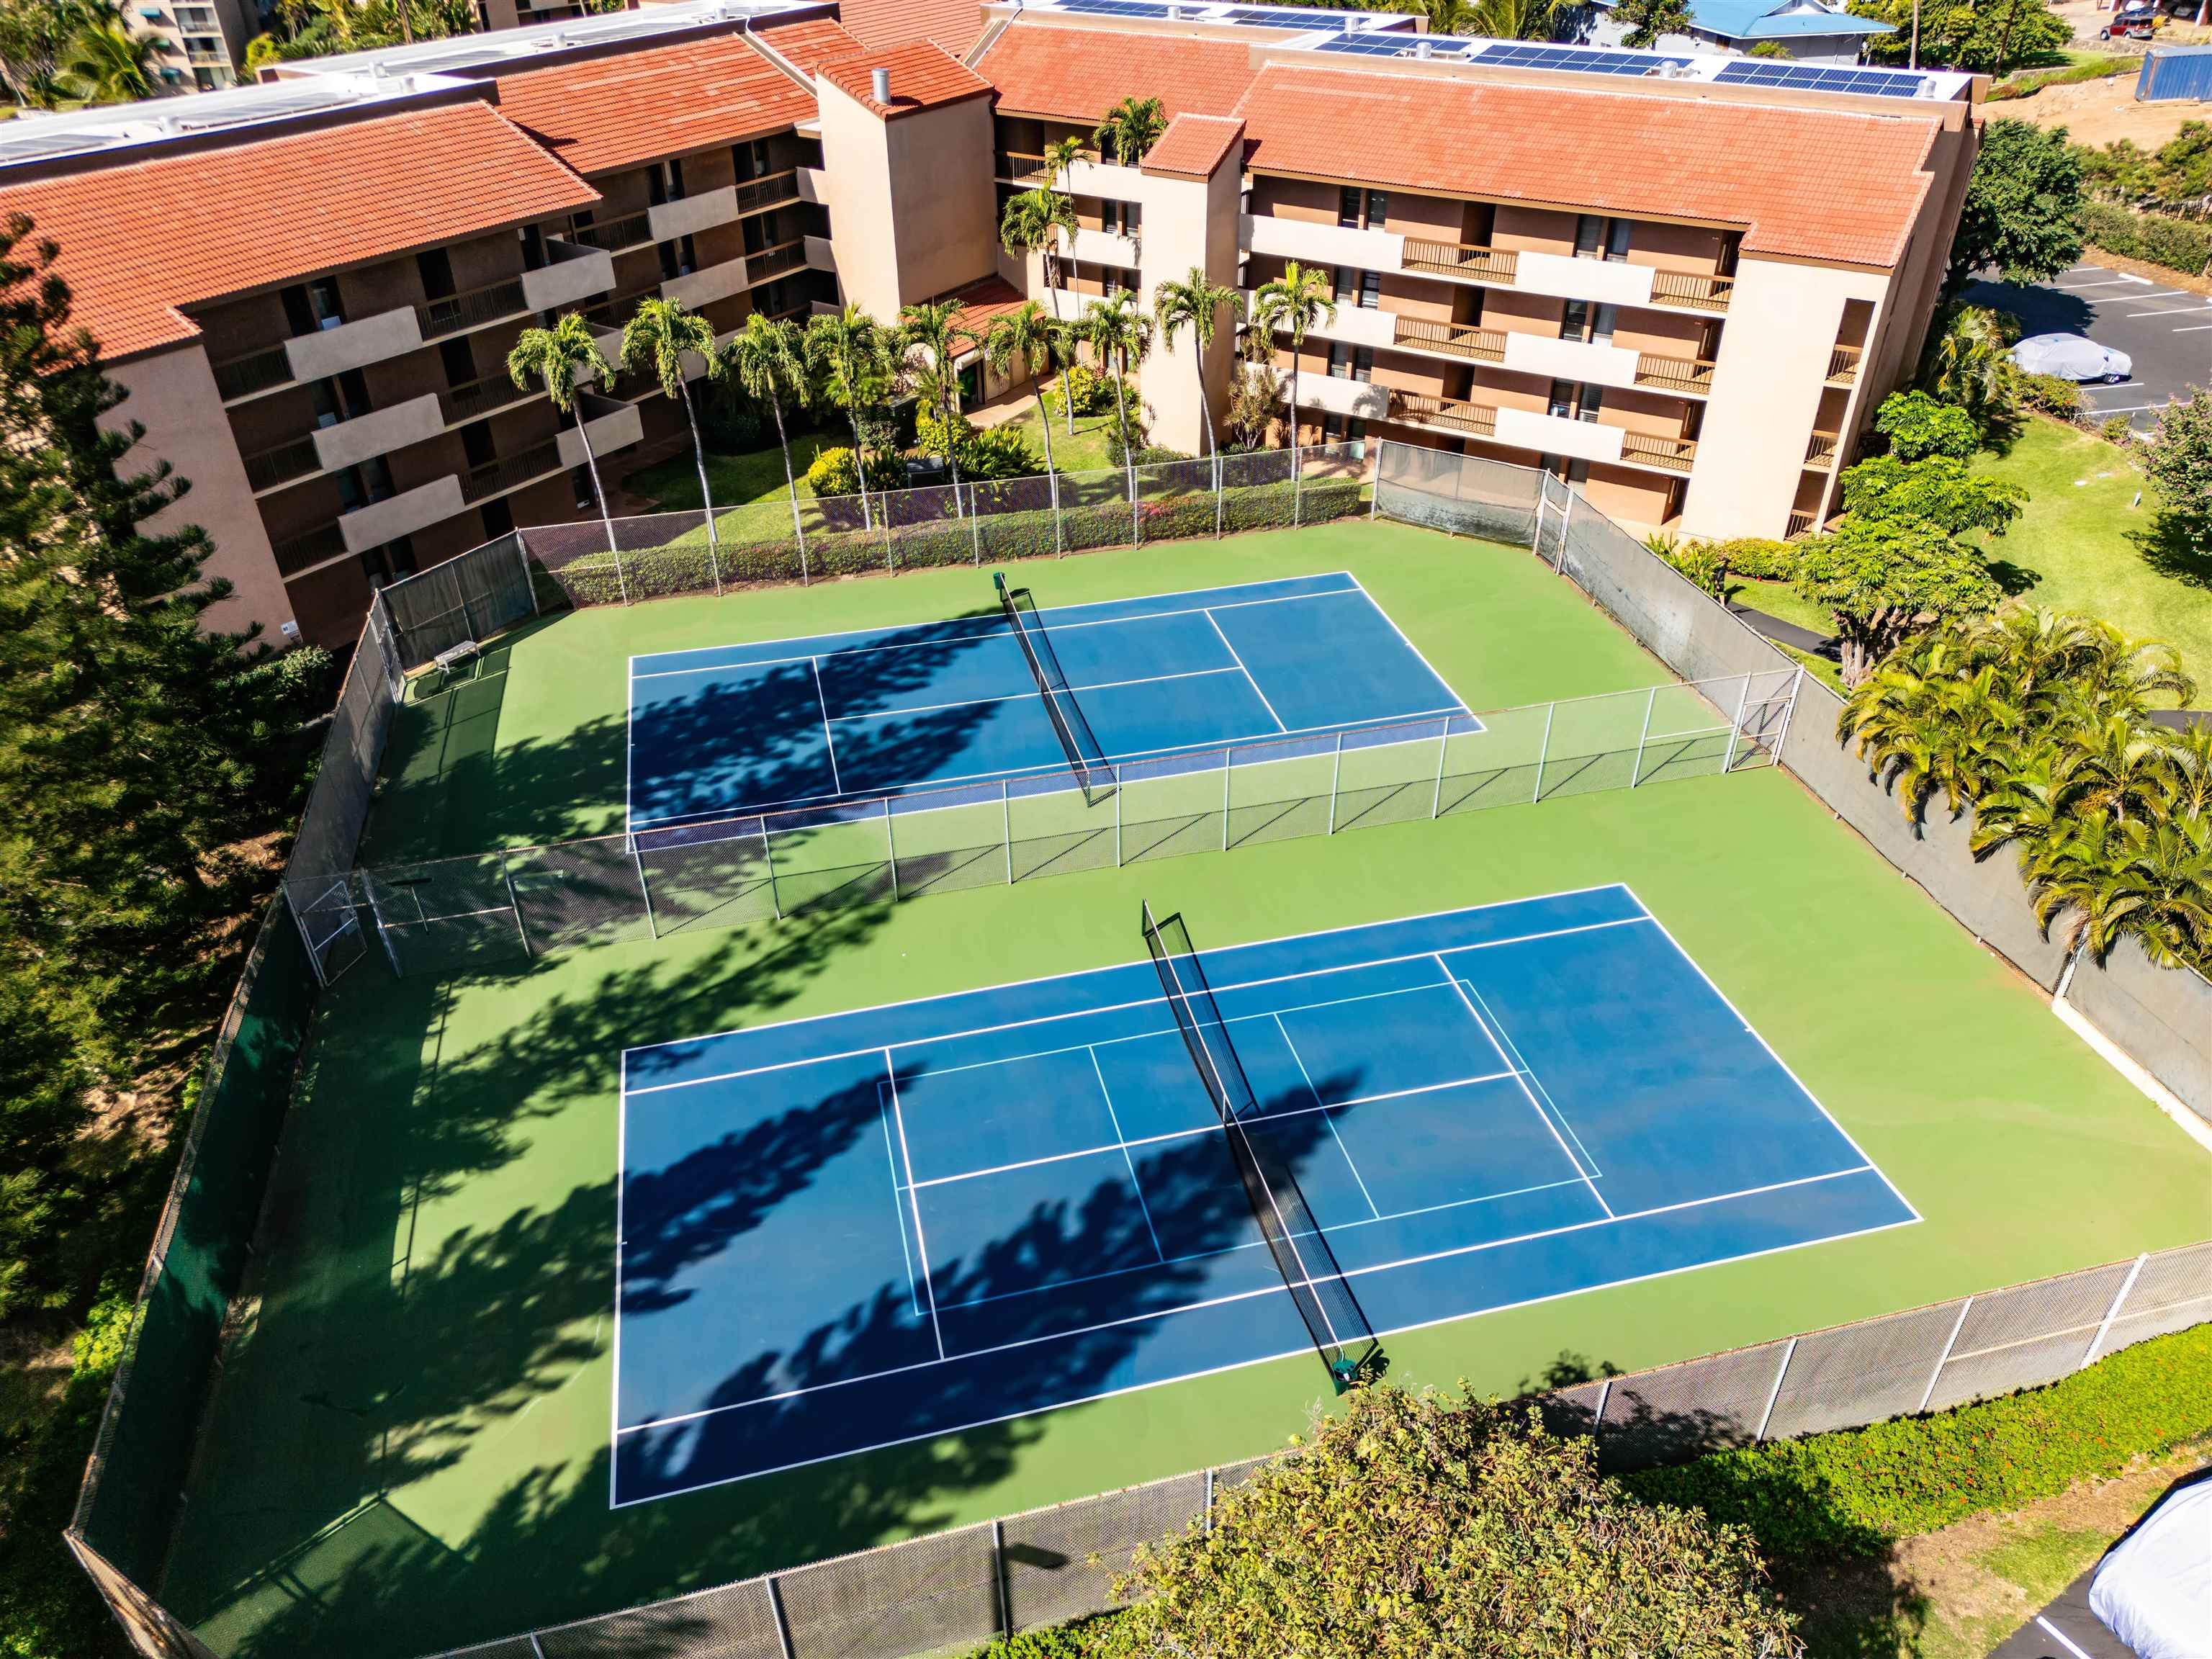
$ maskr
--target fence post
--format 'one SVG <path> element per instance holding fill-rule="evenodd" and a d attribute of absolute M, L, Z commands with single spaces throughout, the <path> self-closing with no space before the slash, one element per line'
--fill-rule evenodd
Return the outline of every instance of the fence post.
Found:
<path fill-rule="evenodd" d="M 1807 671 L 1800 665 L 1791 683 L 1789 701 L 1784 710 L 1782 724 L 1774 744 L 1775 761 L 1778 765 L 1783 764 L 1783 752 Z"/>
<path fill-rule="evenodd" d="M 653 938 L 658 939 L 657 919 L 650 894 L 649 884 L 641 859 L 641 854 L 633 836 L 631 845 L 634 863 L 641 883 L 641 889 Z"/>
<path fill-rule="evenodd" d="M 785 1613 L 776 1577 L 769 1574 L 763 1580 L 769 1603 L 772 1623 L 775 1628 L 781 1659 L 793 1659 L 793 1648 Z"/>
<path fill-rule="evenodd" d="M 879 492 L 880 517 L 887 572 L 891 576 L 896 576 L 896 565 L 890 534 L 889 491 Z"/>
<path fill-rule="evenodd" d="M 1209 1465 L 1205 1473 L 1203 1522 L 1205 1532 L 1209 1534 L 1212 1532 L 1213 1520 L 1212 1515 L 1215 1496 L 1215 1469 Z"/>
<path fill-rule="evenodd" d="M 708 536 L 711 573 L 716 596 L 720 597 L 724 592 L 720 573 L 718 539 L 712 507 L 702 507 L 702 522 Z"/>
<path fill-rule="evenodd" d="M 887 795 L 884 800 L 888 862 L 890 866 L 893 902 L 897 903 L 900 896 L 891 799 Z"/>
<path fill-rule="evenodd" d="M 1799 1340 L 1793 1335 L 1787 1343 L 1754 1437 L 1754 1442 L 1763 1442 Z"/>
<path fill-rule="evenodd" d="M 1012 1611 L 1005 1568 L 1005 1556 L 1002 1520 L 994 1519 L 991 1524 L 993 1578 L 1000 1635 L 1010 1638 L 1013 1633 Z"/>
<path fill-rule="evenodd" d="M 534 961 L 534 955 L 530 944 L 508 866 L 502 851 L 499 855 L 503 881 L 516 921 L 519 933 L 526 951 L 526 958 Z"/>
<path fill-rule="evenodd" d="M 1124 785 L 1119 775 L 1118 763 L 1109 768 L 1114 781 L 1115 868 L 1121 867 L 1123 858 L 1123 802 Z"/>
<path fill-rule="evenodd" d="M 1535 772 L 1534 787 L 1532 795 L 1532 804 L 1540 801 L 1542 776 L 1548 753 L 1548 746 L 1554 717 L 1558 705 L 1556 701 L 1547 706 L 1547 714 Z"/>
<path fill-rule="evenodd" d="M 1224 745 L 1224 783 L 1222 805 L 1222 830 L 1221 850 L 1226 852 L 1229 847 L 1231 784 L 1233 768 L 1233 750 Z"/>
<path fill-rule="evenodd" d="M 1064 532 L 1058 480 L 1060 476 L 1056 468 L 1048 468 L 1048 475 L 1050 495 L 1050 507 L 1054 522 L 1056 558 L 1064 557 Z"/>
<path fill-rule="evenodd" d="M 1328 830 L 1326 833 L 1333 836 L 1335 826 L 1340 778 L 1343 746 L 1343 734 L 1340 730 L 1336 739 L 1333 772 Z"/>
<path fill-rule="evenodd" d="M 1141 534 L 1139 501 L 1139 485 L 1135 465 L 1125 442 L 1125 459 L 1132 522 L 1132 548 L 1141 545 Z"/>
<path fill-rule="evenodd" d="M 1531 551 L 1538 557 L 1542 558 L 1542 540 L 1546 507 L 1548 502 L 1547 474 L 1540 475 L 1537 503 L 1532 539 Z"/>
<path fill-rule="evenodd" d="M 971 542 L 973 549 L 973 562 L 980 568 L 981 557 L 980 512 L 976 502 L 975 484 L 971 482 L 968 486 L 969 495 L 968 510 L 971 526 Z"/>
<path fill-rule="evenodd" d="M 1012 884 L 1014 879 L 1012 851 L 1010 796 L 1010 781 L 1002 778 L 1002 836 L 1005 851 L 1007 884 Z"/>
<path fill-rule="evenodd" d="M 1566 500 L 1563 511 L 1557 554 L 1554 562 L 1555 571 L 1564 574 L 1564 562 L 1577 496 L 1570 485 L 1566 489 Z"/>
<path fill-rule="evenodd" d="M 2086 1369 L 2095 1361 L 2111 1326 L 2130 1292 L 2143 1266 L 2148 1259 L 2148 1252 L 2138 1255 L 2115 1295 L 2103 1319 L 2097 1328 L 2077 1369 Z"/>
<path fill-rule="evenodd" d="M 1440 817 L 1441 789 L 1446 765 L 1446 756 L 1451 716 L 1446 715 L 1440 720 L 1439 745 L 1431 813 L 1432 819 Z"/>
<path fill-rule="evenodd" d="M 534 575 L 532 570 L 526 543 L 521 532 L 516 531 L 514 536 L 527 593 L 530 599 L 532 616 L 542 614 L 535 588 Z"/>
<path fill-rule="evenodd" d="M 1962 1304 L 1957 1318 L 1929 1377 L 1916 1412 L 1923 1414 L 1928 1409 L 1942 1372 L 1949 1359 L 1966 1319 L 1976 1298 L 1971 1294 Z"/>
<path fill-rule="evenodd" d="M 1747 672 L 1743 677 L 1736 711 L 1732 722 L 1728 752 L 1724 757 L 1723 775 L 1732 771 L 1738 744 L 1741 738 L 1743 720 L 1747 705 L 1747 697 L 1751 674 Z"/>
<path fill-rule="evenodd" d="M 1224 534 L 1225 489 L 1224 470 L 1220 454 L 1216 446 L 1212 453 L 1212 467 L 1216 508 L 1215 537 L 1218 540 Z"/>
<path fill-rule="evenodd" d="M 1647 696 L 1647 706 L 1641 729 L 1635 758 L 1632 767 L 1631 788 L 1636 787 L 1640 781 L 1641 763 L 1648 738 L 1649 728 L 1656 703 L 1656 684 Z"/>
<path fill-rule="evenodd" d="M 782 917 L 775 876 L 773 866 L 772 836 L 763 816 L 762 822 L 762 832 L 763 857 L 767 870 L 772 904 L 776 920 L 781 921 Z"/>

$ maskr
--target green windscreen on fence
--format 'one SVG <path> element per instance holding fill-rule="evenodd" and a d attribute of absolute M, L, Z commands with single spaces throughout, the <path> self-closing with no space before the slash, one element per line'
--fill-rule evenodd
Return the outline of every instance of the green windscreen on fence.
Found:
<path fill-rule="evenodd" d="M 77 1516 L 77 1527 L 92 1546 L 143 1588 L 156 1589 L 192 1447 L 211 1381 L 227 1308 L 243 1273 L 314 998 L 314 981 L 302 940 L 279 897 L 268 909 L 211 1059 L 149 1263 L 148 1279 L 104 1421 Z"/>

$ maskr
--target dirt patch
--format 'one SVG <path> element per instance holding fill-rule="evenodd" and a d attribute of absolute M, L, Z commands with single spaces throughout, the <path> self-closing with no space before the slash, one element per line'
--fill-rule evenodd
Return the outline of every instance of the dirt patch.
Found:
<path fill-rule="evenodd" d="M 1991 118 L 2009 118 L 2027 120 L 2043 127 L 2064 127 L 2072 141 L 2096 148 L 2125 138 L 2147 149 L 2155 149 L 2174 137 L 2185 122 L 2212 119 L 2212 104 L 2194 100 L 2136 101 L 2136 75 L 2132 71 L 2115 77 L 2045 87 L 2031 95 L 1986 104 L 1984 110 Z"/>
<path fill-rule="evenodd" d="M 1827 1563 L 1783 1580 L 1784 1598 L 1803 1617 L 1809 1653 L 1819 1659 L 1981 1659 L 2100 1557 L 2177 1479 L 2203 1464 L 2212 1443 L 2159 1459 L 2142 1459 L 2110 1480 L 2083 1482 L 2057 1496 L 2010 1514 L 1978 1516 L 1894 1546 L 1887 1560 Z"/>

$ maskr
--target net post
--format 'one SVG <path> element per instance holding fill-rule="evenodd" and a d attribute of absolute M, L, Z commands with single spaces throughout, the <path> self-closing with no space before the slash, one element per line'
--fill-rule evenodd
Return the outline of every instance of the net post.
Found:
<path fill-rule="evenodd" d="M 890 872 L 892 901 L 895 904 L 900 901 L 900 892 L 896 861 L 896 841 L 891 798 L 887 795 L 884 800 L 884 819 L 886 835 L 887 859 Z"/>
<path fill-rule="evenodd" d="M 1123 860 L 1123 800 L 1124 785 L 1119 773 L 1118 763 L 1110 768 L 1114 783 L 1115 814 L 1115 863 L 1117 869 L 1122 866 Z"/>
<path fill-rule="evenodd" d="M 994 1595 L 999 1632 L 1002 1638 L 1011 1638 L 1013 1633 L 1012 1613 L 1006 1579 L 1003 1521 L 995 1517 L 990 1523 L 991 1534 Z"/>
<path fill-rule="evenodd" d="M 1571 485 L 1566 487 L 1566 501 L 1563 508 L 1557 555 L 1554 561 L 1555 571 L 1563 574 L 1568 534 L 1571 526 L 1576 495 Z"/>
<path fill-rule="evenodd" d="M 534 952 L 532 948 L 504 851 L 498 854 L 503 880 L 511 908 L 514 912 L 519 935 L 525 950 L 526 959 L 534 961 Z"/>
<path fill-rule="evenodd" d="M 1547 706 L 1547 714 L 1535 772 L 1534 787 L 1532 795 L 1532 804 L 1540 800 L 1543 771 L 1548 755 L 1548 746 L 1558 702 L 1555 701 Z"/>
<path fill-rule="evenodd" d="M 1335 828 L 1340 780 L 1344 735 L 1340 730 L 1336 737 L 1328 829 L 1326 834 L 1333 836 Z"/>
<path fill-rule="evenodd" d="M 2077 1369 L 2086 1369 L 2096 1360 L 2112 1325 L 2131 1291 L 2148 1258 L 2148 1252 L 2137 1256 L 2114 1296 L 2092 1339 Z"/>
<path fill-rule="evenodd" d="M 1012 851 L 1010 792 L 1010 781 L 1002 778 L 1002 840 L 1005 851 L 1006 879 L 1009 885 L 1012 884 L 1014 879 Z"/>
<path fill-rule="evenodd" d="M 1229 847 L 1231 784 L 1233 768 L 1233 752 L 1230 747 L 1224 746 L 1223 764 L 1222 829 L 1221 850 L 1225 852 Z"/>
<path fill-rule="evenodd" d="M 1649 729 L 1656 703 L 1656 685 L 1650 690 L 1632 774 L 1631 788 L 1637 787 L 1640 781 L 1641 763 L 1648 739 Z"/>
<path fill-rule="evenodd" d="M 773 1625 L 776 1635 L 781 1659 L 794 1659 L 787 1617 L 779 1588 L 777 1575 L 770 1574 L 763 1577 Z"/>
<path fill-rule="evenodd" d="M 1754 1436 L 1754 1443 L 1764 1441 L 1799 1340 L 1793 1335 L 1786 1345 Z"/>
<path fill-rule="evenodd" d="M 648 880 L 642 862 L 641 851 L 634 836 L 630 842 L 634 864 L 640 881 L 641 896 L 643 899 L 653 938 L 657 940 L 659 937 L 656 915 L 651 897 Z"/>
<path fill-rule="evenodd" d="M 1915 1413 L 1926 1413 L 1942 1370 L 1948 1364 L 1958 1339 L 1976 1298 L 1972 1294 L 1962 1303 L 1957 1317 L 1929 1376 Z"/>
<path fill-rule="evenodd" d="M 1451 717 L 1448 714 L 1441 718 L 1437 762 L 1432 799 L 1431 820 L 1440 817 L 1441 788 L 1445 771 L 1447 750 Z"/>
<path fill-rule="evenodd" d="M 530 599 L 532 616 L 541 615 L 542 611 L 538 598 L 526 544 L 522 532 L 518 530 L 513 533 L 526 592 Z"/>
<path fill-rule="evenodd" d="M 764 814 L 761 820 L 763 857 L 767 870 L 768 881 L 775 920 L 780 921 L 783 918 L 773 864 L 772 846 L 772 836 Z"/>
<path fill-rule="evenodd" d="M 1747 709 L 1751 673 L 1747 672 L 1742 678 L 1736 710 L 1732 722 L 1729 744 L 1723 770 L 1723 776 L 1732 771 L 1736 757 L 1738 745 L 1741 739 L 1744 716 Z"/>

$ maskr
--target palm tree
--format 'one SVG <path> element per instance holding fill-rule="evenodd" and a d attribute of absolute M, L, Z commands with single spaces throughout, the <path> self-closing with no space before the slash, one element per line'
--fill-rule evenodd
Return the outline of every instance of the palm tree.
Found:
<path fill-rule="evenodd" d="M 908 350 L 918 347 L 927 355 L 927 368 L 914 370 L 916 386 L 939 419 L 945 435 L 944 454 L 953 483 L 956 515 L 958 512 L 960 477 L 952 421 L 958 411 L 958 381 L 954 362 L 957 353 L 955 340 L 966 333 L 964 307 L 957 301 L 917 302 L 902 307 L 899 314 L 901 344 Z"/>
<path fill-rule="evenodd" d="M 986 356 L 994 371 L 1009 377 L 1018 368 L 1029 373 L 1042 430 L 1054 526 L 1056 553 L 1060 548 L 1060 520 L 1056 466 L 1054 459 L 1048 415 L 1043 403 L 1039 365 L 1049 367 L 1053 356 L 1062 349 L 1061 325 L 1030 300 L 1014 312 L 1001 316 L 992 325 L 985 343 Z"/>
<path fill-rule="evenodd" d="M 1125 95 L 1109 112 L 1094 130 L 1093 137 L 1103 153 L 1110 148 L 1119 165 L 1134 167 L 1165 131 L 1166 122 L 1161 100 L 1157 97 L 1138 98 Z"/>
<path fill-rule="evenodd" d="M 2137 818 L 2159 817 L 2170 799 L 2166 787 L 2172 770 L 2167 749 L 2170 740 L 2162 728 L 2118 714 L 2070 736 L 2054 772 L 2054 782 L 2070 804 L 2084 812 L 2124 823 Z"/>
<path fill-rule="evenodd" d="M 154 37 L 134 34 L 116 13 L 87 24 L 69 43 L 57 79 L 70 95 L 97 104 L 128 102 L 155 97 L 161 89 L 153 62 L 159 46 Z"/>
<path fill-rule="evenodd" d="M 1056 179 L 1062 190 L 1073 195 L 1072 166 L 1085 156 L 1085 151 L 1081 138 L 1071 134 L 1047 144 L 1043 158 L 1044 170 L 1048 182 Z"/>
<path fill-rule="evenodd" d="M 788 319 L 773 319 L 755 311 L 720 350 L 723 370 L 747 396 L 770 403 L 782 455 L 795 536 L 799 548 L 803 581 L 807 579 L 805 544 L 789 444 L 782 412 L 785 397 L 803 401 L 808 386 L 801 333 L 797 325 Z"/>
<path fill-rule="evenodd" d="M 615 374 L 581 315 L 573 311 L 560 317 L 553 328 L 533 327 L 524 330 L 508 355 L 506 366 L 515 386 L 526 389 L 533 379 L 539 382 L 555 409 L 565 416 L 576 412 L 576 390 L 579 379 L 587 370 L 602 387 L 611 386 Z M 623 600 L 628 604 L 627 589 L 612 524 L 586 422 L 579 417 L 576 427 L 605 529 Z"/>
<path fill-rule="evenodd" d="M 854 435 L 854 453 L 866 528 L 873 529 L 866 473 L 866 463 L 861 425 L 861 413 L 881 401 L 889 391 L 895 374 L 891 342 L 880 325 L 858 305 L 848 304 L 842 312 L 817 314 L 810 319 L 804 334 L 805 358 L 830 401 L 848 412 Z"/>
<path fill-rule="evenodd" d="M 1565 0 L 1475 0 L 1472 5 L 1461 4 L 1458 0 L 1427 0 L 1431 33 L 1475 35 L 1507 40 L 1550 40 Z M 1448 25 L 1437 21 L 1438 11 L 1455 13 Z"/>
<path fill-rule="evenodd" d="M 1188 331 L 1192 337 L 1198 365 L 1200 405 L 1209 453 L 1215 456 L 1218 477 L 1218 454 L 1205 379 L 1206 355 L 1212 347 L 1221 308 L 1237 307 L 1240 299 L 1235 289 L 1210 283 L 1202 267 L 1194 265 L 1184 282 L 1165 281 L 1158 285 L 1155 294 L 1155 313 L 1164 341 L 1171 349 L 1177 334 Z"/>
<path fill-rule="evenodd" d="M 1031 250 L 1042 252 L 1047 289 L 1053 296 L 1054 315 L 1058 316 L 1059 251 L 1063 236 L 1072 237 L 1079 227 L 1072 199 L 1046 185 L 1012 197 L 1003 211 L 1000 229 L 1001 245 L 1009 254 L 1024 258 Z"/>
<path fill-rule="evenodd" d="M 1294 498 L 1300 484 L 1299 421 L 1298 399 L 1301 350 L 1307 333 L 1317 322 L 1333 323 L 1336 314 L 1332 279 L 1323 270 L 1290 260 L 1282 275 L 1263 285 L 1255 294 L 1253 308 L 1255 325 L 1269 337 L 1277 332 L 1289 335 L 1292 356 L 1289 426 Z"/>
<path fill-rule="evenodd" d="M 1923 358 L 1919 378 L 1921 387 L 1940 401 L 1958 404 L 1983 424 L 2011 414 L 2015 406 L 2018 371 L 2009 356 L 2008 331 L 1997 313 L 1985 307 L 1954 303 L 1939 315 Z"/>
<path fill-rule="evenodd" d="M 1112 368 L 1116 403 L 1117 427 L 1133 500 L 1134 491 L 1133 453 L 1130 446 L 1124 383 L 1132 362 L 1140 363 L 1149 351 L 1154 330 L 1152 319 L 1137 308 L 1132 294 L 1123 291 L 1090 304 L 1076 331 L 1100 362 Z"/>
<path fill-rule="evenodd" d="M 703 359 L 710 376 L 719 379 L 726 370 L 716 349 L 714 325 L 679 301 L 650 297 L 642 300 L 623 331 L 618 356 L 620 368 L 628 371 L 648 364 L 664 394 L 682 406 L 691 436 L 705 515 L 710 559 L 718 595 L 721 592 L 716 523 L 701 434 L 684 371 L 684 356 L 688 352 Z"/>

